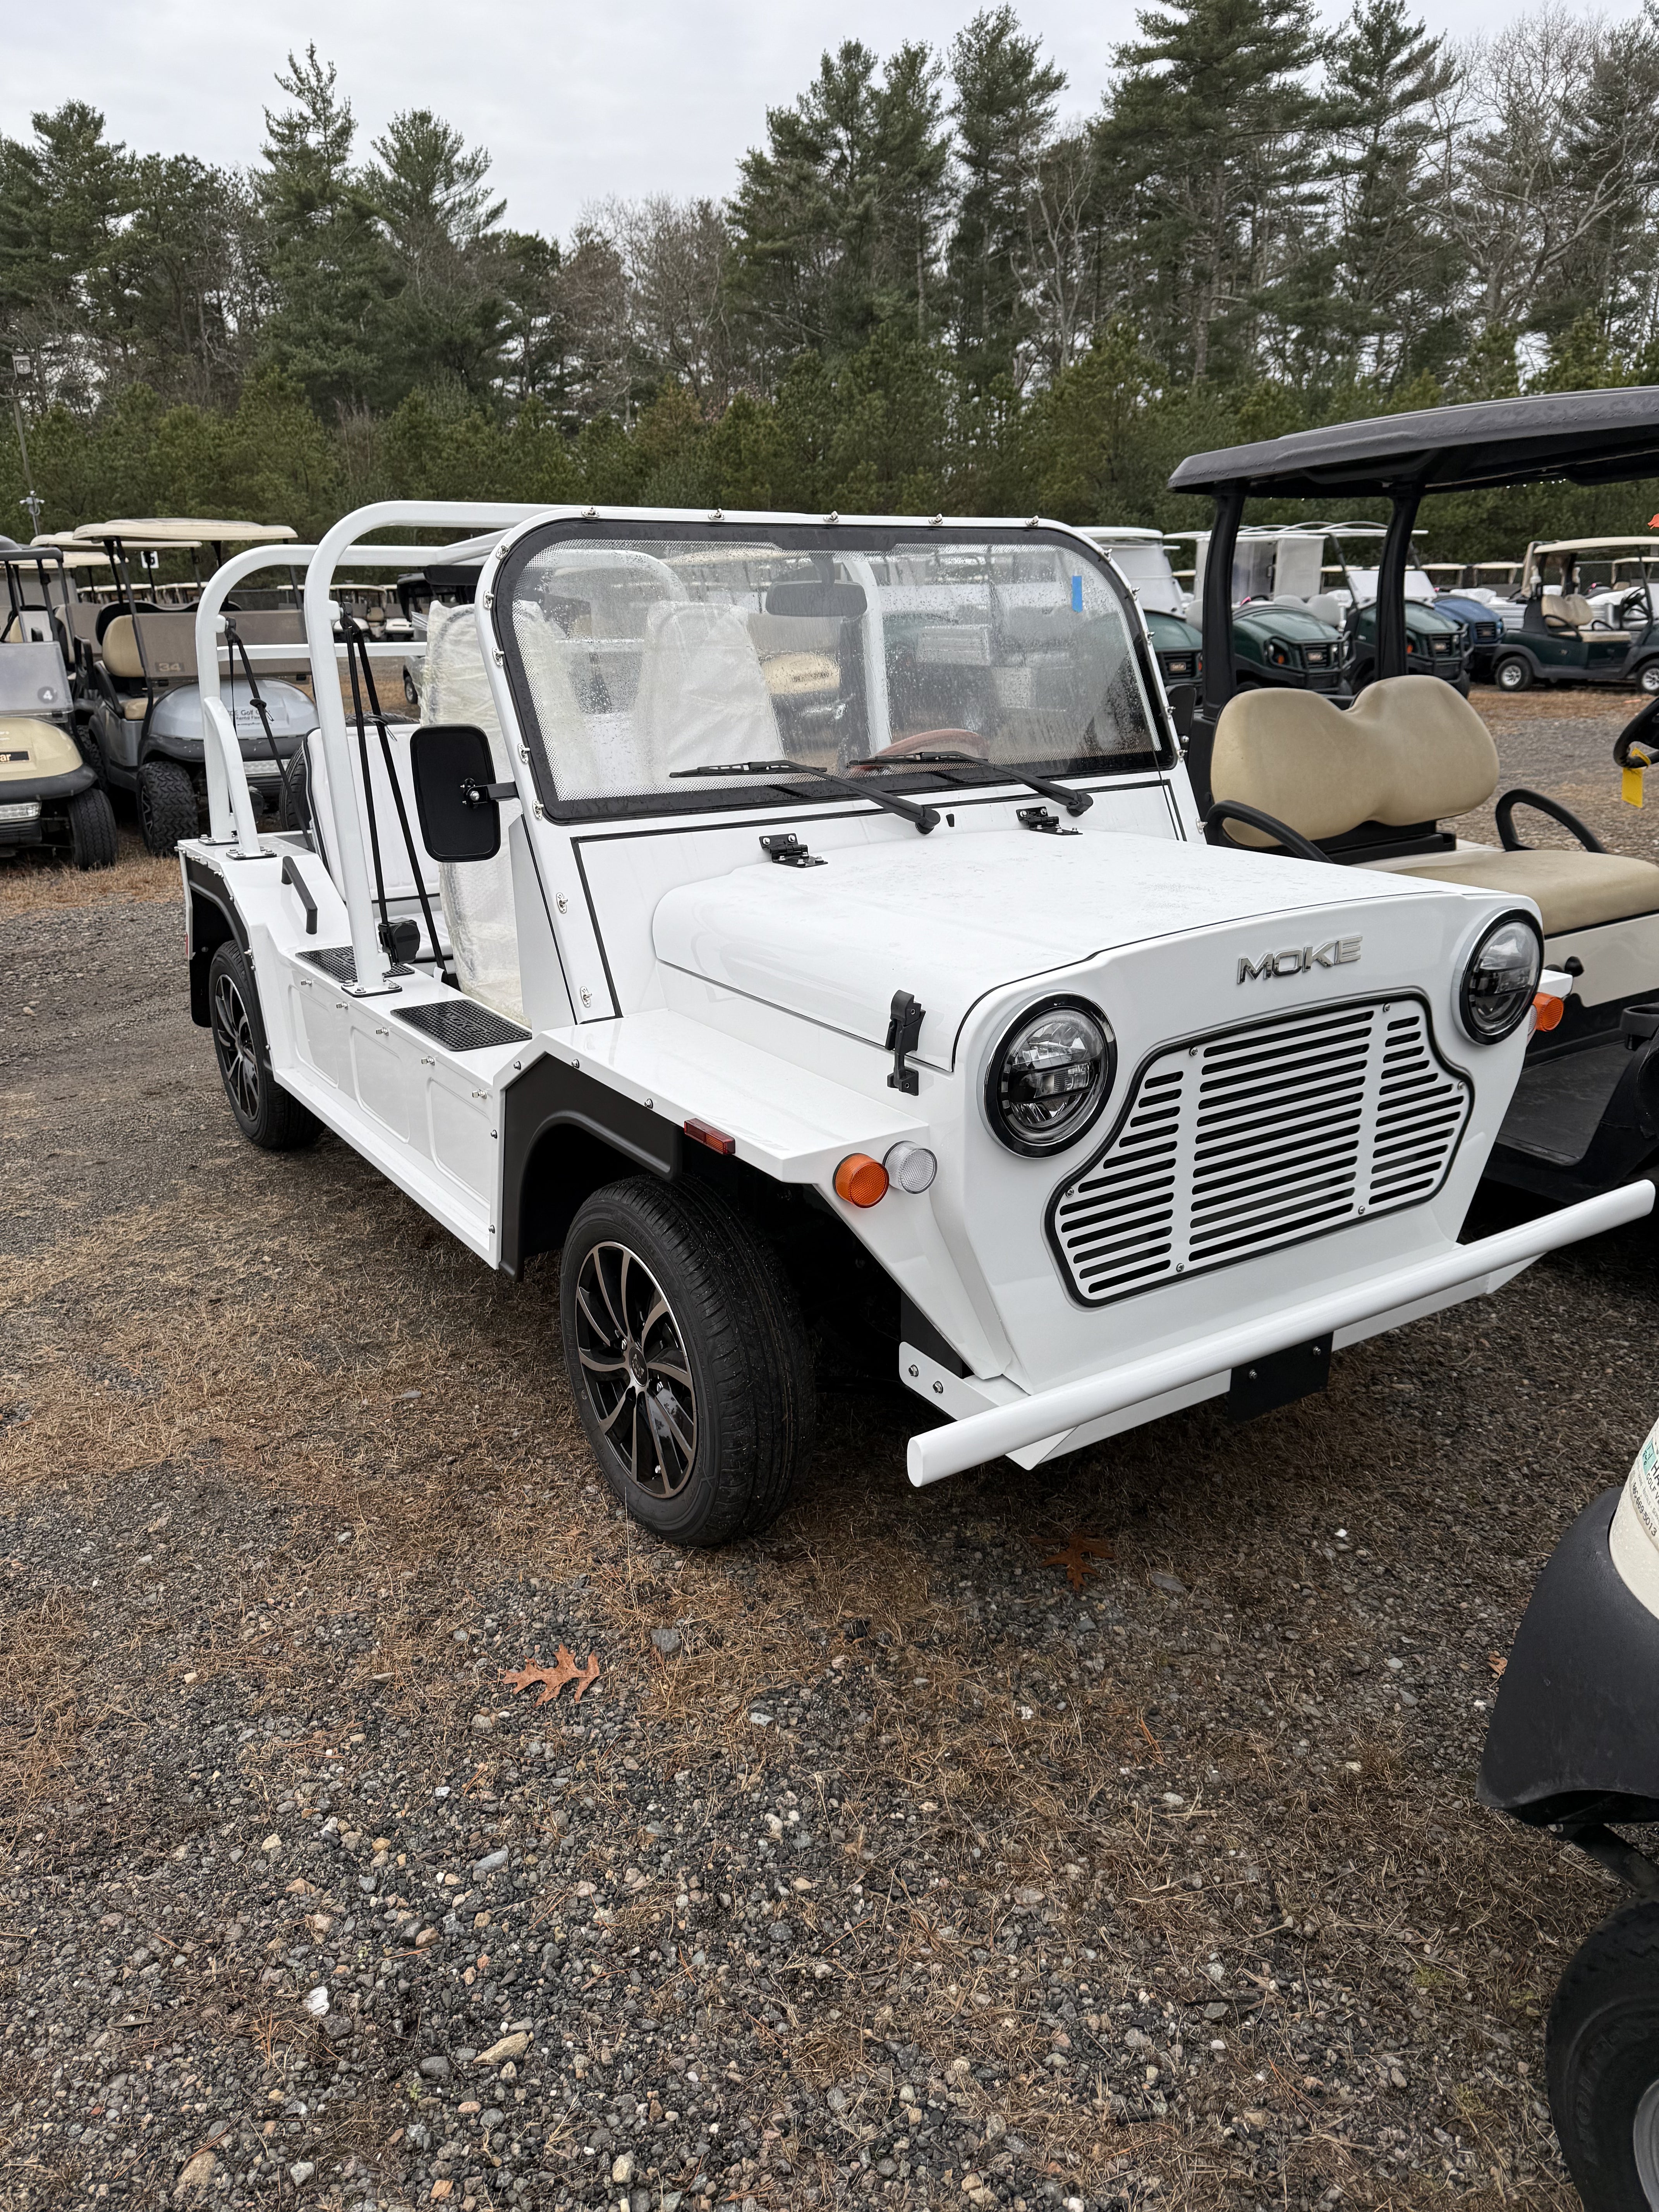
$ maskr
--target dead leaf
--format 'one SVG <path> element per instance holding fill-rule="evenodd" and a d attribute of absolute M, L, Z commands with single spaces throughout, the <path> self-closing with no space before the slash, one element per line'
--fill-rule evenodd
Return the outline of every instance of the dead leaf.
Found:
<path fill-rule="evenodd" d="M 1488 1654 L 1488 1665 L 1492 1676 L 1501 1678 L 1505 1672 L 1507 1665 L 1507 1656 L 1493 1650 Z"/>
<path fill-rule="evenodd" d="M 1090 1563 L 1090 1556 L 1111 1560 L 1115 1555 L 1109 1543 L 1074 1532 L 1063 1550 L 1042 1562 L 1045 1565 L 1063 1566 L 1073 1591 L 1082 1591 L 1087 1578 L 1097 1577 L 1098 1570 Z"/>
<path fill-rule="evenodd" d="M 596 1654 L 591 1654 L 585 1668 L 580 1667 L 568 1650 L 561 1643 L 552 1668 L 526 1665 L 520 1670 L 505 1672 L 501 1679 L 516 1694 L 535 1683 L 544 1685 L 537 1703 L 543 1705 L 557 1696 L 566 1683 L 574 1683 L 574 1702 L 580 1703 L 581 1697 L 599 1675 L 599 1667 Z"/>

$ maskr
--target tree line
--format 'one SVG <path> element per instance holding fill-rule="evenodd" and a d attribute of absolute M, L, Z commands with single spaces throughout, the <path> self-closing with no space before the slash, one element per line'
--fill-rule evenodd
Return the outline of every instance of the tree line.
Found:
<path fill-rule="evenodd" d="M 427 495 L 1054 514 L 1176 526 L 1196 518 L 1161 487 L 1185 452 L 1328 420 L 1524 390 L 1659 380 L 1659 15 L 1600 18 L 1546 5 L 1490 39 L 1436 38 L 1400 0 L 1363 0 L 1327 32 L 1305 0 L 1166 0 L 1143 11 L 1091 112 L 1007 5 L 981 10 L 945 46 L 840 45 L 738 162 L 728 198 L 596 202 L 562 240 L 512 228 L 483 149 L 427 108 L 402 112 L 366 143 L 335 70 L 310 49 L 279 73 L 258 160 L 244 172 L 129 149 L 83 102 L 35 116 L 29 138 L 0 140 L 0 317 L 48 528 L 116 511 L 258 513 L 313 531 L 368 497 Z M 1555 490 L 1443 504 L 1435 528 L 1453 556 L 1479 557 L 1528 529 L 1638 527 L 1637 494 Z M 0 471 L 8 516 L 25 488 L 14 439 Z"/>

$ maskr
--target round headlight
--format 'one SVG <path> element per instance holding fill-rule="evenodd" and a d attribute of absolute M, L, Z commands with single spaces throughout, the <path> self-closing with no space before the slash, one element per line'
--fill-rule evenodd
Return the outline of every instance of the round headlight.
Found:
<path fill-rule="evenodd" d="M 1075 1141 L 1097 1119 L 1110 1089 L 1115 1069 L 1115 1045 L 1109 1023 L 1097 1011 L 1079 1001 L 1055 1000 L 1030 1009 L 1006 1034 L 991 1060 L 987 1080 L 987 1106 L 993 1129 L 1012 1150 L 1025 1154 L 1050 1153 Z"/>
<path fill-rule="evenodd" d="M 1492 924 L 1480 939 L 1466 969 L 1461 987 L 1459 1011 L 1463 1027 L 1473 1040 L 1485 1043 L 1498 1042 L 1515 1032 L 1532 1005 L 1542 968 L 1543 946 L 1537 926 L 1527 916 L 1512 914 Z"/>

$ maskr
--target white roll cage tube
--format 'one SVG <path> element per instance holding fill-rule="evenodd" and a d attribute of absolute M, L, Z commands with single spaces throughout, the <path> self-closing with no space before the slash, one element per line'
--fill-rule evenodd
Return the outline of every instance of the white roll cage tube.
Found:
<path fill-rule="evenodd" d="M 234 722 L 222 703 L 220 665 L 222 601 L 232 586 L 253 573 L 276 566 L 304 568 L 317 549 L 290 544 L 283 546 L 260 545 L 236 556 L 213 573 L 204 586 L 198 605 L 195 635 L 198 680 L 202 699 L 205 763 L 210 817 L 209 842 L 236 845 L 238 858 L 254 858 L 264 854 L 255 826 L 252 799 Z"/>
<path fill-rule="evenodd" d="M 331 672 L 334 651 L 331 594 L 335 571 L 348 560 L 396 566 L 413 557 L 423 564 L 458 550 L 431 546 L 395 549 L 356 544 L 360 534 L 402 524 L 428 526 L 452 523 L 500 532 L 549 512 L 547 503 L 387 501 L 355 510 L 323 536 L 307 570 L 304 591 L 305 629 L 314 675 L 319 661 L 318 640 Z M 378 933 L 365 857 L 359 836 L 345 834 L 337 816 L 354 788 L 343 705 L 337 681 L 316 684 L 319 724 L 335 818 L 332 851 L 338 856 L 341 889 L 349 920 L 356 981 L 341 988 L 357 998 L 382 994 L 389 987 L 389 960 Z"/>
<path fill-rule="evenodd" d="M 1642 1218 L 1655 1206 L 1656 1185 L 1645 1178 L 1390 1273 L 1358 1281 L 1266 1318 L 1197 1338 L 1117 1368 L 973 1414 L 908 1439 L 908 1478 L 918 1488 L 1000 1455 L 1041 1443 L 1168 1393 L 1441 1294 L 1488 1274 L 1515 1269 L 1554 1249 Z"/>

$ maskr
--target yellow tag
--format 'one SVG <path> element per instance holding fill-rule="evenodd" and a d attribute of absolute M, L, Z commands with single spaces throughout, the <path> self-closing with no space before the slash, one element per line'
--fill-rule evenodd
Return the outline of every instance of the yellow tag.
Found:
<path fill-rule="evenodd" d="M 1644 807 L 1644 769 L 1638 766 L 1627 766 L 1623 769 L 1621 775 L 1621 796 L 1624 802 L 1638 808 Z"/>

